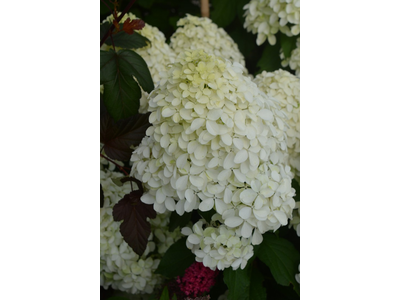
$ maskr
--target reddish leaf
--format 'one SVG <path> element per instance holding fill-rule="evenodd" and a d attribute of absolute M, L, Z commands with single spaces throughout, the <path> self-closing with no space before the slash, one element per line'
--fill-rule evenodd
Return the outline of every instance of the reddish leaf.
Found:
<path fill-rule="evenodd" d="M 149 114 L 144 115 L 142 114 L 137 114 L 127 118 L 115 122 L 109 114 L 101 101 L 100 131 L 100 142 L 104 144 L 104 150 L 107 156 L 115 160 L 126 161 L 130 159 L 132 152 L 131 146 L 138 146 L 145 134 L 146 130 L 151 125 L 148 121 Z"/>
<path fill-rule="evenodd" d="M 140 197 L 144 194 L 140 191 L 133 191 L 125 196 L 113 207 L 113 217 L 115 221 L 123 221 L 120 226 L 120 231 L 124 239 L 137 255 L 142 255 L 145 251 L 149 236 L 151 232 L 151 226 L 146 217 L 153 218 L 157 217 L 152 205 L 141 202 Z"/>
<path fill-rule="evenodd" d="M 123 24 L 123 30 L 128 34 L 133 34 L 134 32 L 134 30 L 140 30 L 145 26 L 145 22 L 143 20 L 137 19 L 131 21 L 129 17 Z"/>

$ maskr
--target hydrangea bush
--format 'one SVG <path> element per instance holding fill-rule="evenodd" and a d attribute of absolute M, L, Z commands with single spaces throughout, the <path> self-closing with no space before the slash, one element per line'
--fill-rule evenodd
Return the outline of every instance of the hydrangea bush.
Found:
<path fill-rule="evenodd" d="M 299 59 L 299 1 L 239 1 L 229 4 L 224 1 L 211 1 L 211 17 L 199 16 L 201 1 L 173 4 L 162 0 L 152 3 L 130 1 L 123 11 L 118 11 L 118 1 L 103 0 L 108 3 L 101 19 L 101 119 L 101 144 L 100 275 L 102 298 L 162 300 L 167 299 L 265 299 L 298 298 L 300 290 L 299 227 L 300 137 L 300 100 Z M 252 26 L 262 30 L 255 36 L 244 29 L 251 31 Z"/>

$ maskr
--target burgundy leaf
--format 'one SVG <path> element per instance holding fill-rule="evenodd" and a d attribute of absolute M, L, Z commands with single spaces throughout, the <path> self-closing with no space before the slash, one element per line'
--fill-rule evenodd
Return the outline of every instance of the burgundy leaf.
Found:
<path fill-rule="evenodd" d="M 140 197 L 144 194 L 140 191 L 133 191 L 125 196 L 113 207 L 113 217 L 115 221 L 123 221 L 120 226 L 120 231 L 124 239 L 137 255 L 142 255 L 145 251 L 149 236 L 151 232 L 151 226 L 146 217 L 153 218 L 157 217 L 152 205 L 141 202 Z"/>
<path fill-rule="evenodd" d="M 146 130 L 151 125 L 148 121 L 149 113 L 144 115 L 142 114 L 137 114 L 127 118 L 115 122 L 101 102 L 100 131 L 100 142 L 104 144 L 104 151 L 109 158 L 122 161 L 126 161 L 130 159 L 132 152 L 131 146 L 138 146 L 145 134 Z"/>
<path fill-rule="evenodd" d="M 140 30 L 145 26 L 145 22 L 143 20 L 137 19 L 131 21 L 129 17 L 123 24 L 123 30 L 128 34 L 133 34 L 134 32 L 134 30 Z"/>

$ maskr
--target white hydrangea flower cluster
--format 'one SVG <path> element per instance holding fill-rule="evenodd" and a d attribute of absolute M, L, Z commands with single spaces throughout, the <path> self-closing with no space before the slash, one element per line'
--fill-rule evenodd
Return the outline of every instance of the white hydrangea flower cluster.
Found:
<path fill-rule="evenodd" d="M 264 43 L 267 38 L 270 45 L 275 45 L 276 41 L 275 34 L 280 31 L 288 36 L 297 36 L 300 32 L 300 0 L 252 0 L 242 8 L 246 11 L 244 14 L 245 18 L 244 27 L 250 32 L 257 35 L 256 44 L 260 45 Z"/>
<path fill-rule="evenodd" d="M 150 95 L 149 110 L 152 111 L 149 120 L 152 125 L 147 131 L 147 135 L 131 156 L 132 166 L 131 175 L 143 182 L 147 192 L 140 198 L 144 203 L 153 204 L 156 212 L 175 211 L 181 215 L 196 209 L 208 211 L 214 208 L 221 218 L 224 228 L 232 229 L 236 236 L 254 244 L 259 244 L 262 240 L 262 233 L 287 225 L 295 204 L 293 197 L 295 192 L 291 185 L 292 174 L 288 163 L 287 140 L 286 131 L 289 127 L 286 114 L 280 108 L 279 101 L 263 93 L 249 77 L 243 75 L 243 67 L 239 64 L 206 53 L 202 50 L 184 51 L 163 77 L 159 85 Z"/>
<path fill-rule="evenodd" d="M 201 262 L 207 267 L 213 270 L 217 268 L 220 270 L 230 267 L 234 270 L 245 267 L 249 258 L 253 257 L 253 247 L 251 244 L 250 239 L 237 236 L 235 231 L 227 226 L 223 225 L 216 227 L 205 225 L 205 220 L 200 220 L 193 226 L 193 230 L 188 227 L 182 228 L 182 233 L 188 236 L 186 243 L 187 247 L 196 255 L 196 261 Z M 203 230 L 203 225 L 207 226 Z"/>
<path fill-rule="evenodd" d="M 237 44 L 234 41 L 223 28 L 220 28 L 208 18 L 201 18 L 187 14 L 188 15 L 177 22 L 177 26 L 181 26 L 176 31 L 171 37 L 171 48 L 178 54 L 188 49 L 194 50 L 201 49 L 207 53 L 222 57 L 230 60 L 233 62 L 237 62 L 245 66 L 245 62 L 244 57 L 240 51 Z M 248 74 L 247 70 L 244 71 Z"/>
<path fill-rule="evenodd" d="M 288 117 L 288 122 L 289 128 L 287 131 L 287 144 L 289 155 L 289 164 L 294 172 L 295 172 L 297 177 L 300 177 L 300 79 L 288 72 L 283 70 L 277 70 L 273 72 L 268 72 L 264 71 L 255 77 L 254 81 L 261 90 L 272 97 L 279 100 L 282 109 Z"/>
<path fill-rule="evenodd" d="M 300 201 L 299 201 L 297 202 L 296 203 L 295 208 L 293 211 L 293 217 L 290 222 L 289 227 L 289 228 L 293 227 L 296 231 L 297 234 L 300 238 Z"/>
<path fill-rule="evenodd" d="M 165 35 L 157 28 L 146 23 L 146 24 L 142 30 L 138 30 L 136 31 L 151 41 L 151 45 L 138 49 L 134 49 L 145 61 L 148 66 L 150 72 L 155 85 L 159 82 L 160 78 L 159 74 L 166 71 L 169 64 L 174 62 L 176 55 L 166 42 Z M 142 96 L 140 100 L 140 104 L 139 113 L 147 113 L 148 105 L 148 94 L 142 90 Z M 127 12 L 121 20 L 120 23 L 129 18 L 132 20 L 137 19 L 135 15 Z M 112 23 L 114 19 L 113 15 L 111 15 L 102 22 L 108 22 Z M 104 44 L 101 50 L 106 50 L 111 47 Z M 118 13 L 119 16 L 122 13 Z"/>
<path fill-rule="evenodd" d="M 280 53 L 280 57 L 282 60 L 282 66 L 285 67 L 289 66 L 291 70 L 294 70 L 296 75 L 299 76 L 300 76 L 300 37 L 299 37 L 296 42 L 296 48 L 292 50 L 291 54 L 289 58 L 285 58 L 284 53 L 282 52 Z"/>
<path fill-rule="evenodd" d="M 160 261 L 161 256 L 165 253 L 168 248 L 182 236 L 177 228 L 174 232 L 168 232 L 169 213 L 158 215 L 155 219 L 151 219 L 152 231 L 145 251 L 142 256 L 138 256 L 128 245 L 124 240 L 119 230 L 120 222 L 113 221 L 112 211 L 113 207 L 123 196 L 131 191 L 130 184 L 126 184 L 120 187 L 111 182 L 113 178 L 119 178 L 125 175 L 107 170 L 100 170 L 101 182 L 104 194 L 104 206 L 100 210 L 101 225 L 100 226 L 100 278 L 101 286 L 107 289 L 110 286 L 115 289 L 135 294 L 152 293 L 155 287 L 162 283 L 162 276 L 154 273 Z"/>

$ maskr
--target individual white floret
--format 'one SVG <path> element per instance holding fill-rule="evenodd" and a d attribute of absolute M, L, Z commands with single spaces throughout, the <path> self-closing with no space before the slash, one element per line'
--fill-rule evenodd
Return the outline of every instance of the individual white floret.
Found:
<path fill-rule="evenodd" d="M 289 155 L 289 164 L 298 177 L 300 176 L 300 79 L 288 72 L 283 70 L 277 70 L 273 72 L 268 72 L 264 71 L 255 77 L 254 81 L 261 90 L 272 97 L 279 100 L 281 108 L 288 117 L 288 121 L 287 122 L 290 128 L 287 131 L 287 144 Z"/>
<path fill-rule="evenodd" d="M 224 223 L 255 243 L 261 243 L 261 234 L 268 230 L 274 230 L 287 223 L 295 204 L 293 197 L 295 192 L 291 187 L 292 173 L 288 164 L 287 139 L 286 132 L 289 128 L 286 115 L 281 109 L 278 101 L 259 90 L 249 77 L 243 75 L 241 65 L 205 53 L 201 50 L 183 52 L 162 79 L 160 85 L 150 96 L 149 109 L 152 113 L 149 118 L 151 124 L 143 140 L 131 157 L 132 165 L 131 174 L 144 183 L 146 191 L 141 199 L 144 203 L 153 204 L 156 211 L 163 214 L 166 210 L 175 211 L 181 215 L 196 209 L 207 211 L 213 208 L 221 215 Z"/>
<path fill-rule="evenodd" d="M 186 14 L 188 15 L 177 22 L 177 26 L 179 26 L 176 31 L 171 37 L 171 48 L 178 54 L 186 50 L 190 49 L 194 50 L 201 49 L 207 53 L 222 57 L 230 60 L 233 62 L 237 62 L 244 66 L 245 66 L 245 60 L 237 45 L 234 41 L 226 32 L 223 28 L 220 28 L 208 18 L 202 18 Z"/>
<path fill-rule="evenodd" d="M 242 8 L 246 11 L 244 14 L 245 18 L 244 27 L 250 32 L 257 35 L 257 45 L 262 45 L 267 38 L 270 45 L 275 45 L 276 41 L 275 34 L 279 31 L 288 36 L 298 35 L 300 32 L 300 0 L 252 0 Z"/>
<path fill-rule="evenodd" d="M 186 243 L 187 247 L 196 255 L 196 261 L 201 262 L 207 267 L 213 270 L 217 269 L 222 270 L 231 266 L 234 271 L 239 268 L 244 269 L 249 258 L 253 257 L 253 247 L 250 242 L 250 240 L 236 235 L 235 231 L 224 225 L 220 225 L 219 227 L 213 227 L 207 224 L 204 220 L 199 220 L 192 228 L 184 227 L 181 232 L 188 237 Z"/>
<path fill-rule="evenodd" d="M 137 49 L 132 49 L 140 55 L 145 61 L 148 66 L 150 72 L 155 85 L 157 85 L 160 79 L 159 73 L 166 71 L 169 64 L 174 62 L 176 55 L 166 42 L 165 35 L 156 27 L 146 24 L 142 30 L 137 30 L 137 32 L 150 40 L 151 44 L 145 47 Z M 142 90 L 142 96 L 140 100 L 140 104 L 139 113 L 146 113 L 148 106 L 148 94 Z M 128 17 L 132 20 L 137 19 L 137 18 L 133 13 L 126 13 L 119 23 L 123 23 Z M 111 15 L 102 22 L 112 22 L 115 18 Z M 103 45 L 102 49 L 106 50 L 112 47 L 111 46 Z M 122 13 L 118 13 L 119 16 Z"/>
<path fill-rule="evenodd" d="M 124 176 L 120 173 L 100 170 L 102 188 L 104 193 L 104 206 L 100 210 L 100 278 L 101 286 L 107 289 L 109 287 L 134 294 L 152 293 L 155 287 L 162 283 L 162 276 L 153 273 L 157 267 L 164 252 L 165 254 L 166 249 L 182 236 L 178 229 L 173 232 L 168 232 L 169 214 L 158 214 L 155 219 L 151 219 L 152 231 L 145 251 L 142 256 L 137 255 L 128 245 L 124 240 L 119 230 L 120 222 L 113 221 L 112 210 L 114 205 L 126 194 L 131 192 L 130 184 L 124 184 L 121 188 L 113 183 L 112 179 L 120 178 Z M 135 183 L 133 188 L 137 188 Z"/>
<path fill-rule="evenodd" d="M 280 53 L 280 57 L 282 60 L 282 66 L 285 67 L 289 66 L 291 70 L 294 70 L 296 75 L 300 77 L 300 38 L 298 38 L 296 42 L 296 48 L 291 51 L 290 57 L 286 58 L 285 57 L 283 52 Z"/>

